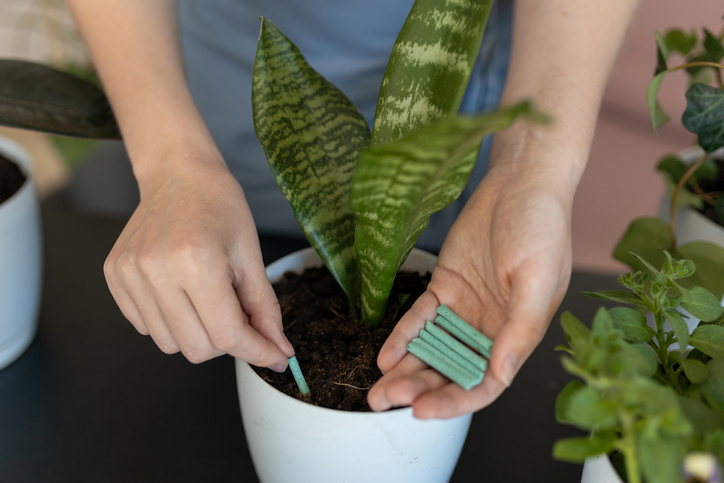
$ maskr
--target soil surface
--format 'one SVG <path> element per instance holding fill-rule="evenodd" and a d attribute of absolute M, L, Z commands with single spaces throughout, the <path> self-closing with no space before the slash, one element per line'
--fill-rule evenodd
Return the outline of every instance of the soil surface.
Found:
<path fill-rule="evenodd" d="M 347 298 L 336 281 L 325 267 L 308 269 L 301 274 L 287 273 L 274 287 L 281 307 L 285 332 L 296 351 L 296 356 L 311 392 L 306 398 L 302 396 L 289 370 L 281 374 L 262 368 L 253 368 L 257 373 L 274 387 L 288 395 L 321 407 L 353 411 L 370 411 L 366 398 L 368 390 L 382 375 L 376 364 L 377 354 L 398 320 L 424 291 L 430 280 L 430 273 L 424 276 L 411 272 L 399 272 L 380 328 L 372 329 L 363 323 L 350 321 Z"/>
<path fill-rule="evenodd" d="M 26 176 L 23 174 L 18 165 L 8 159 L 1 154 L 0 155 L 0 203 L 2 203 L 8 199 L 17 192 L 26 180 Z"/>

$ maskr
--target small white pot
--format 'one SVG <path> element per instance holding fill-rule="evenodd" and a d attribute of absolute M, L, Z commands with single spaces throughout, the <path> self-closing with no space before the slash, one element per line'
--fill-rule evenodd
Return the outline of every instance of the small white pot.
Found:
<path fill-rule="evenodd" d="M 581 483 L 623 483 L 621 479 L 618 475 L 607 455 L 606 454 L 587 458 L 584 464 Z"/>
<path fill-rule="evenodd" d="M 0 205 L 0 369 L 6 367 L 21 355 L 31 343 L 36 331 L 40 299 L 42 263 L 41 236 L 39 205 L 32 173 L 32 166 L 30 156 L 21 146 L 5 138 L 0 138 L 0 153 L 19 165 L 27 178 L 21 189 L 10 198 Z"/>
<path fill-rule="evenodd" d="M 272 387 L 258 376 L 245 362 L 236 359 L 238 388 L 241 410 L 248 446 L 260 481 L 264 483 L 344 482 L 348 483 L 391 482 L 440 483 L 449 481 L 456 464 L 468 431 L 472 414 L 446 420 L 418 420 L 413 417 L 411 407 L 381 413 L 340 411 L 313 406 L 288 396 Z M 307 267 L 320 266 L 322 262 L 314 250 L 309 248 L 283 258 L 267 267 L 267 274 L 270 280 L 275 281 L 288 271 L 301 272 Z M 415 248 L 403 265 L 402 270 L 431 271 L 437 258 Z"/>

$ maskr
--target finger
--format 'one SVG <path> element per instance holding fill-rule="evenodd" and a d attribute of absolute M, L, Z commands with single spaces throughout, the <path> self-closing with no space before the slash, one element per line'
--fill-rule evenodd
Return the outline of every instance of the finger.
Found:
<path fill-rule="evenodd" d="M 551 319 L 562 299 L 565 289 L 556 289 L 555 285 L 545 281 L 543 276 L 532 276 L 528 273 L 513 278 L 511 284 L 510 309 L 505 323 L 496 336 L 491 354 L 490 367 L 489 373 L 508 388 L 521 366 L 542 339 Z"/>
<path fill-rule="evenodd" d="M 267 277 L 259 251 L 258 264 L 256 259 L 247 265 L 238 277 L 234 287 L 238 298 L 244 311 L 248 315 L 250 325 L 260 334 L 273 343 L 289 358 L 295 354 L 294 348 L 283 333 L 283 325 L 281 311 L 276 295 Z"/>
<path fill-rule="evenodd" d="M 378 366 L 383 373 L 389 372 L 404 358 L 407 353 L 407 346 L 410 341 L 419 335 L 420 331 L 424 328 L 427 321 L 433 321 L 437 315 L 436 311 L 440 304 L 436 296 L 431 291 L 425 291 L 418 299 L 409 310 L 399 321 L 381 349 L 377 360 Z"/>
<path fill-rule="evenodd" d="M 163 293 L 156 292 L 155 297 L 165 323 L 184 356 L 192 363 L 200 363 L 225 353 L 214 346 L 194 306 L 186 292 L 179 286 L 174 287 L 164 287 Z"/>
<path fill-rule="evenodd" d="M 408 354 L 402 361 L 380 379 L 368 392 L 368 403 L 374 411 L 381 411 L 396 407 L 410 406 L 423 392 L 439 388 L 449 382 L 446 378 L 412 354 Z"/>
<path fill-rule="evenodd" d="M 236 292 L 227 277 L 226 284 L 221 280 L 209 284 L 202 290 L 198 290 L 190 294 L 191 300 L 197 310 L 211 341 L 214 346 L 224 352 L 258 366 L 271 368 L 276 371 L 282 371 L 286 368 L 288 356 L 281 350 L 275 342 L 270 340 L 251 326 L 249 319 L 242 309 Z"/>
<path fill-rule="evenodd" d="M 173 336 L 166 325 L 160 309 L 151 295 L 153 291 L 134 264 L 131 256 L 126 254 L 120 256 L 112 262 L 111 255 L 106 263 L 106 270 L 109 286 L 123 312 L 140 333 L 150 335 L 158 347 L 166 354 L 172 354 L 178 352 L 179 348 Z"/>
<path fill-rule="evenodd" d="M 106 281 L 110 292 L 124 316 L 134 327 L 137 331 L 143 335 L 149 335 L 149 331 L 142 319 L 140 312 L 130 296 L 122 285 L 113 274 L 109 273 L 104 266 Z"/>
<path fill-rule="evenodd" d="M 504 385 L 493 377 L 484 377 L 482 383 L 468 391 L 453 383 L 449 383 L 435 390 L 423 393 L 415 401 L 413 405 L 413 415 L 420 419 L 446 419 L 477 411 L 487 406 L 497 399 L 505 389 Z"/>

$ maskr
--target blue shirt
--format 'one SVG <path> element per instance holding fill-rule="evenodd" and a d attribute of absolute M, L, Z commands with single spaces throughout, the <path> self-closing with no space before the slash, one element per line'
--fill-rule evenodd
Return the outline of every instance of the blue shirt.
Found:
<path fill-rule="evenodd" d="M 291 208 L 279 192 L 254 131 L 251 106 L 251 75 L 260 25 L 259 16 L 269 19 L 295 43 L 312 67 L 346 94 L 372 125 L 380 84 L 395 40 L 414 2 L 409 0 L 183 0 L 179 4 L 183 46 L 189 85 L 196 103 L 232 173 L 239 181 L 244 190 L 259 232 L 264 233 L 303 236 L 294 218 Z M 512 1 L 494 2 L 479 55 L 461 109 L 466 114 L 495 108 L 501 96 L 509 58 L 512 15 Z M 417 245 L 437 252 L 452 223 L 486 170 L 490 138 L 484 141 L 480 159 L 463 194 L 450 207 L 432 216 L 430 224 Z"/>

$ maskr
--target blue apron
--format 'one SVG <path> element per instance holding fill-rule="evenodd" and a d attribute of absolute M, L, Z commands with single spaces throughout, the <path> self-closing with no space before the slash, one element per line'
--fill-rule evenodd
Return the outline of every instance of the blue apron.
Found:
<path fill-rule="evenodd" d="M 259 29 L 259 17 L 263 16 L 280 28 L 298 47 L 312 67 L 343 91 L 357 105 L 371 127 L 380 85 L 395 40 L 413 4 L 413 0 L 181 0 L 179 4 L 183 46 L 190 89 L 197 105 L 232 173 L 239 181 L 244 190 L 259 232 L 292 236 L 303 236 L 286 201 L 279 192 L 254 131 L 251 106 L 251 75 Z M 501 96 L 507 70 L 511 39 L 512 0 L 494 3 L 476 66 L 461 107 L 461 113 L 476 113 L 496 107 Z M 475 187 L 485 174 L 491 139 L 484 140 L 480 159 L 463 194 L 452 205 L 433 216 L 429 226 L 418 242 L 418 246 L 437 252 L 449 229 Z"/>

